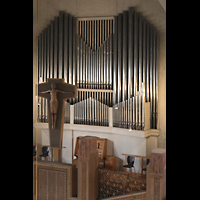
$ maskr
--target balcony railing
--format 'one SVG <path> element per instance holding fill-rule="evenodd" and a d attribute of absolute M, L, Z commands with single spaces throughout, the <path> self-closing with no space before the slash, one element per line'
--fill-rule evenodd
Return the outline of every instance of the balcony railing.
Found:
<path fill-rule="evenodd" d="M 107 198 L 112 196 L 116 196 L 123 195 L 135 192 L 142 191 L 146 190 L 146 179 L 143 179 L 137 178 L 132 175 L 128 173 L 116 171 L 113 171 L 105 169 L 98 169 L 98 175 L 99 179 L 98 186 L 98 198 L 100 199 Z"/>

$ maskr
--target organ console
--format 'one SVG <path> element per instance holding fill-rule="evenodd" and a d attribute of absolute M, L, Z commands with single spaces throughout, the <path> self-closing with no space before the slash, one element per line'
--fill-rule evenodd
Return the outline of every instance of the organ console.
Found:
<path fill-rule="evenodd" d="M 107 139 L 103 138 L 96 137 L 97 139 L 97 148 L 98 152 L 99 164 L 100 167 L 104 167 L 104 162 L 105 158 L 107 155 Z M 78 155 L 79 143 L 79 139 L 83 136 L 80 136 L 76 138 L 76 143 L 75 147 L 74 156 L 77 158 L 73 159 L 73 164 L 75 164 L 77 168 L 78 160 Z"/>

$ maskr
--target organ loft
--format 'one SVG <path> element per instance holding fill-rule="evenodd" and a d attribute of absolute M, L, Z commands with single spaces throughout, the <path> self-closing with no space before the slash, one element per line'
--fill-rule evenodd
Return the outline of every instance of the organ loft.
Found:
<path fill-rule="evenodd" d="M 80 1 L 42 0 L 33 0 L 33 21 L 33 89 L 33 173 L 33 199 L 38 200 L 48 199 L 67 200 L 75 199 L 79 200 L 116 199 L 155 199 L 162 200 L 166 199 L 166 123 L 165 119 L 166 111 L 166 98 L 165 94 L 166 88 L 166 67 L 165 58 L 166 16 L 165 1 L 154 0 L 150 3 L 146 0 L 139 1 L 134 0 L 130 1 L 104 1 L 84 0 Z"/>

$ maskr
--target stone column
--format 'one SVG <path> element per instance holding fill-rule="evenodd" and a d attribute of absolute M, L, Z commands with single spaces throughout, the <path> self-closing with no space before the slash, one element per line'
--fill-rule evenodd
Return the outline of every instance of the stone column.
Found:
<path fill-rule="evenodd" d="M 113 107 L 109 107 L 108 112 L 109 123 L 109 127 L 113 127 Z"/>
<path fill-rule="evenodd" d="M 97 137 L 87 136 L 79 139 L 78 161 L 78 200 L 93 200 L 97 199 L 98 193 L 98 162 L 97 141 Z"/>
<path fill-rule="evenodd" d="M 147 187 L 146 200 L 165 200 L 166 198 L 166 149 L 159 148 L 152 150 L 152 152 L 150 154 L 150 163 L 147 167 Z"/>

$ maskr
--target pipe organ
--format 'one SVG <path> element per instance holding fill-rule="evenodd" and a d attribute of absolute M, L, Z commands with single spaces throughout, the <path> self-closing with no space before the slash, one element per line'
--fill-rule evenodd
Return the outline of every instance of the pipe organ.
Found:
<path fill-rule="evenodd" d="M 113 127 L 129 128 L 139 130 L 144 130 L 144 102 L 150 102 L 150 117 L 151 128 L 157 129 L 158 101 L 158 34 L 153 26 L 143 19 L 132 7 L 128 10 L 113 17 L 76 18 L 71 15 L 61 11 L 59 12 L 59 16 L 54 18 L 47 27 L 38 35 L 38 83 L 46 82 L 48 78 L 64 78 L 65 82 L 72 84 L 77 85 L 78 95 L 77 99 L 67 100 L 65 104 L 65 123 L 69 123 L 69 108 L 70 104 L 74 104 L 74 123 L 81 124 L 88 124 L 104 126 L 108 126 L 108 108 L 113 107 Z M 38 111 L 38 121 L 43 122 L 47 122 L 47 103 L 45 99 L 39 98 Z"/>

